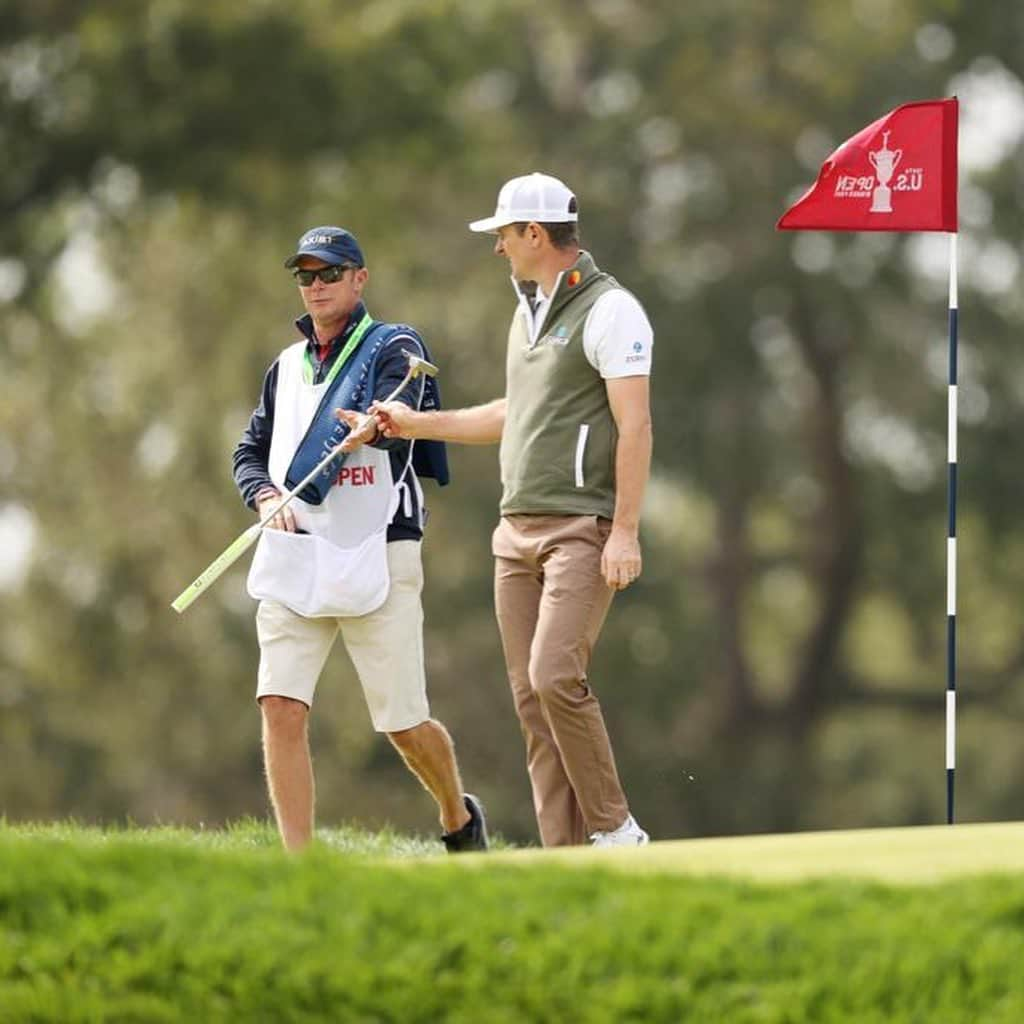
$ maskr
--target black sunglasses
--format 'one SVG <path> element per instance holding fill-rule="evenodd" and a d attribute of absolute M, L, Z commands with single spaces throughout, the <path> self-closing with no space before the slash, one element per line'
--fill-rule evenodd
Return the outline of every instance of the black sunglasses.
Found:
<path fill-rule="evenodd" d="M 325 284 L 333 284 L 340 280 L 346 271 L 352 269 L 359 269 L 353 264 L 341 264 L 339 265 L 331 265 L 315 269 L 294 269 L 293 274 L 300 286 L 307 287 L 311 286 L 317 277 Z"/>

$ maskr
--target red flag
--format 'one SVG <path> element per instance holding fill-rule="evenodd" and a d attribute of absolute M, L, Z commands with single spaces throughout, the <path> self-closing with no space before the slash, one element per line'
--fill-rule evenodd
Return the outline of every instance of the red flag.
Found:
<path fill-rule="evenodd" d="M 812 188 L 777 221 L 778 230 L 896 231 L 957 231 L 957 156 L 958 100 L 952 98 L 901 105 L 845 142 L 825 161 Z"/>

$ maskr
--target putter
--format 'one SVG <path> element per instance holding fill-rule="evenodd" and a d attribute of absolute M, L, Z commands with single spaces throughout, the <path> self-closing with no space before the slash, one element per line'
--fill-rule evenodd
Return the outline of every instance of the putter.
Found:
<path fill-rule="evenodd" d="M 340 452 L 349 435 L 345 438 L 333 447 L 305 478 L 283 496 L 280 502 L 259 521 L 246 529 L 172 602 L 171 607 L 180 615 L 254 544 L 267 524 L 299 493 L 314 479 L 319 475 Z M 403 349 L 408 365 L 408 369 L 402 381 L 383 401 L 388 402 L 394 400 L 417 376 L 436 377 L 439 371 L 437 366 Z"/>

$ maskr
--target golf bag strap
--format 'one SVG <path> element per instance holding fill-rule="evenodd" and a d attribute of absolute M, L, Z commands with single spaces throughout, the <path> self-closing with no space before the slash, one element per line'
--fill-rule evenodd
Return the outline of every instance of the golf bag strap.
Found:
<path fill-rule="evenodd" d="M 378 354 L 396 332 L 395 324 L 375 323 L 367 332 L 359 346 L 343 368 L 325 390 L 305 434 L 299 444 L 288 468 L 285 479 L 286 487 L 290 490 L 309 474 L 325 455 L 348 435 L 349 427 L 335 417 L 334 410 L 338 408 L 354 409 L 364 413 L 374 394 L 375 362 Z M 345 459 L 345 453 L 339 452 L 297 496 L 308 505 L 321 505 L 334 482 Z"/>

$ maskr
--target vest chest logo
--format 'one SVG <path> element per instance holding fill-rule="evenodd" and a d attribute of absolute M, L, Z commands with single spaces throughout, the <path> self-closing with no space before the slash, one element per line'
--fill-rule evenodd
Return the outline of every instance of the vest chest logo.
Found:
<path fill-rule="evenodd" d="M 564 347 L 568 345 L 570 339 L 568 327 L 564 325 L 559 325 L 555 330 L 539 340 L 541 344 L 551 344 L 560 347 Z"/>

